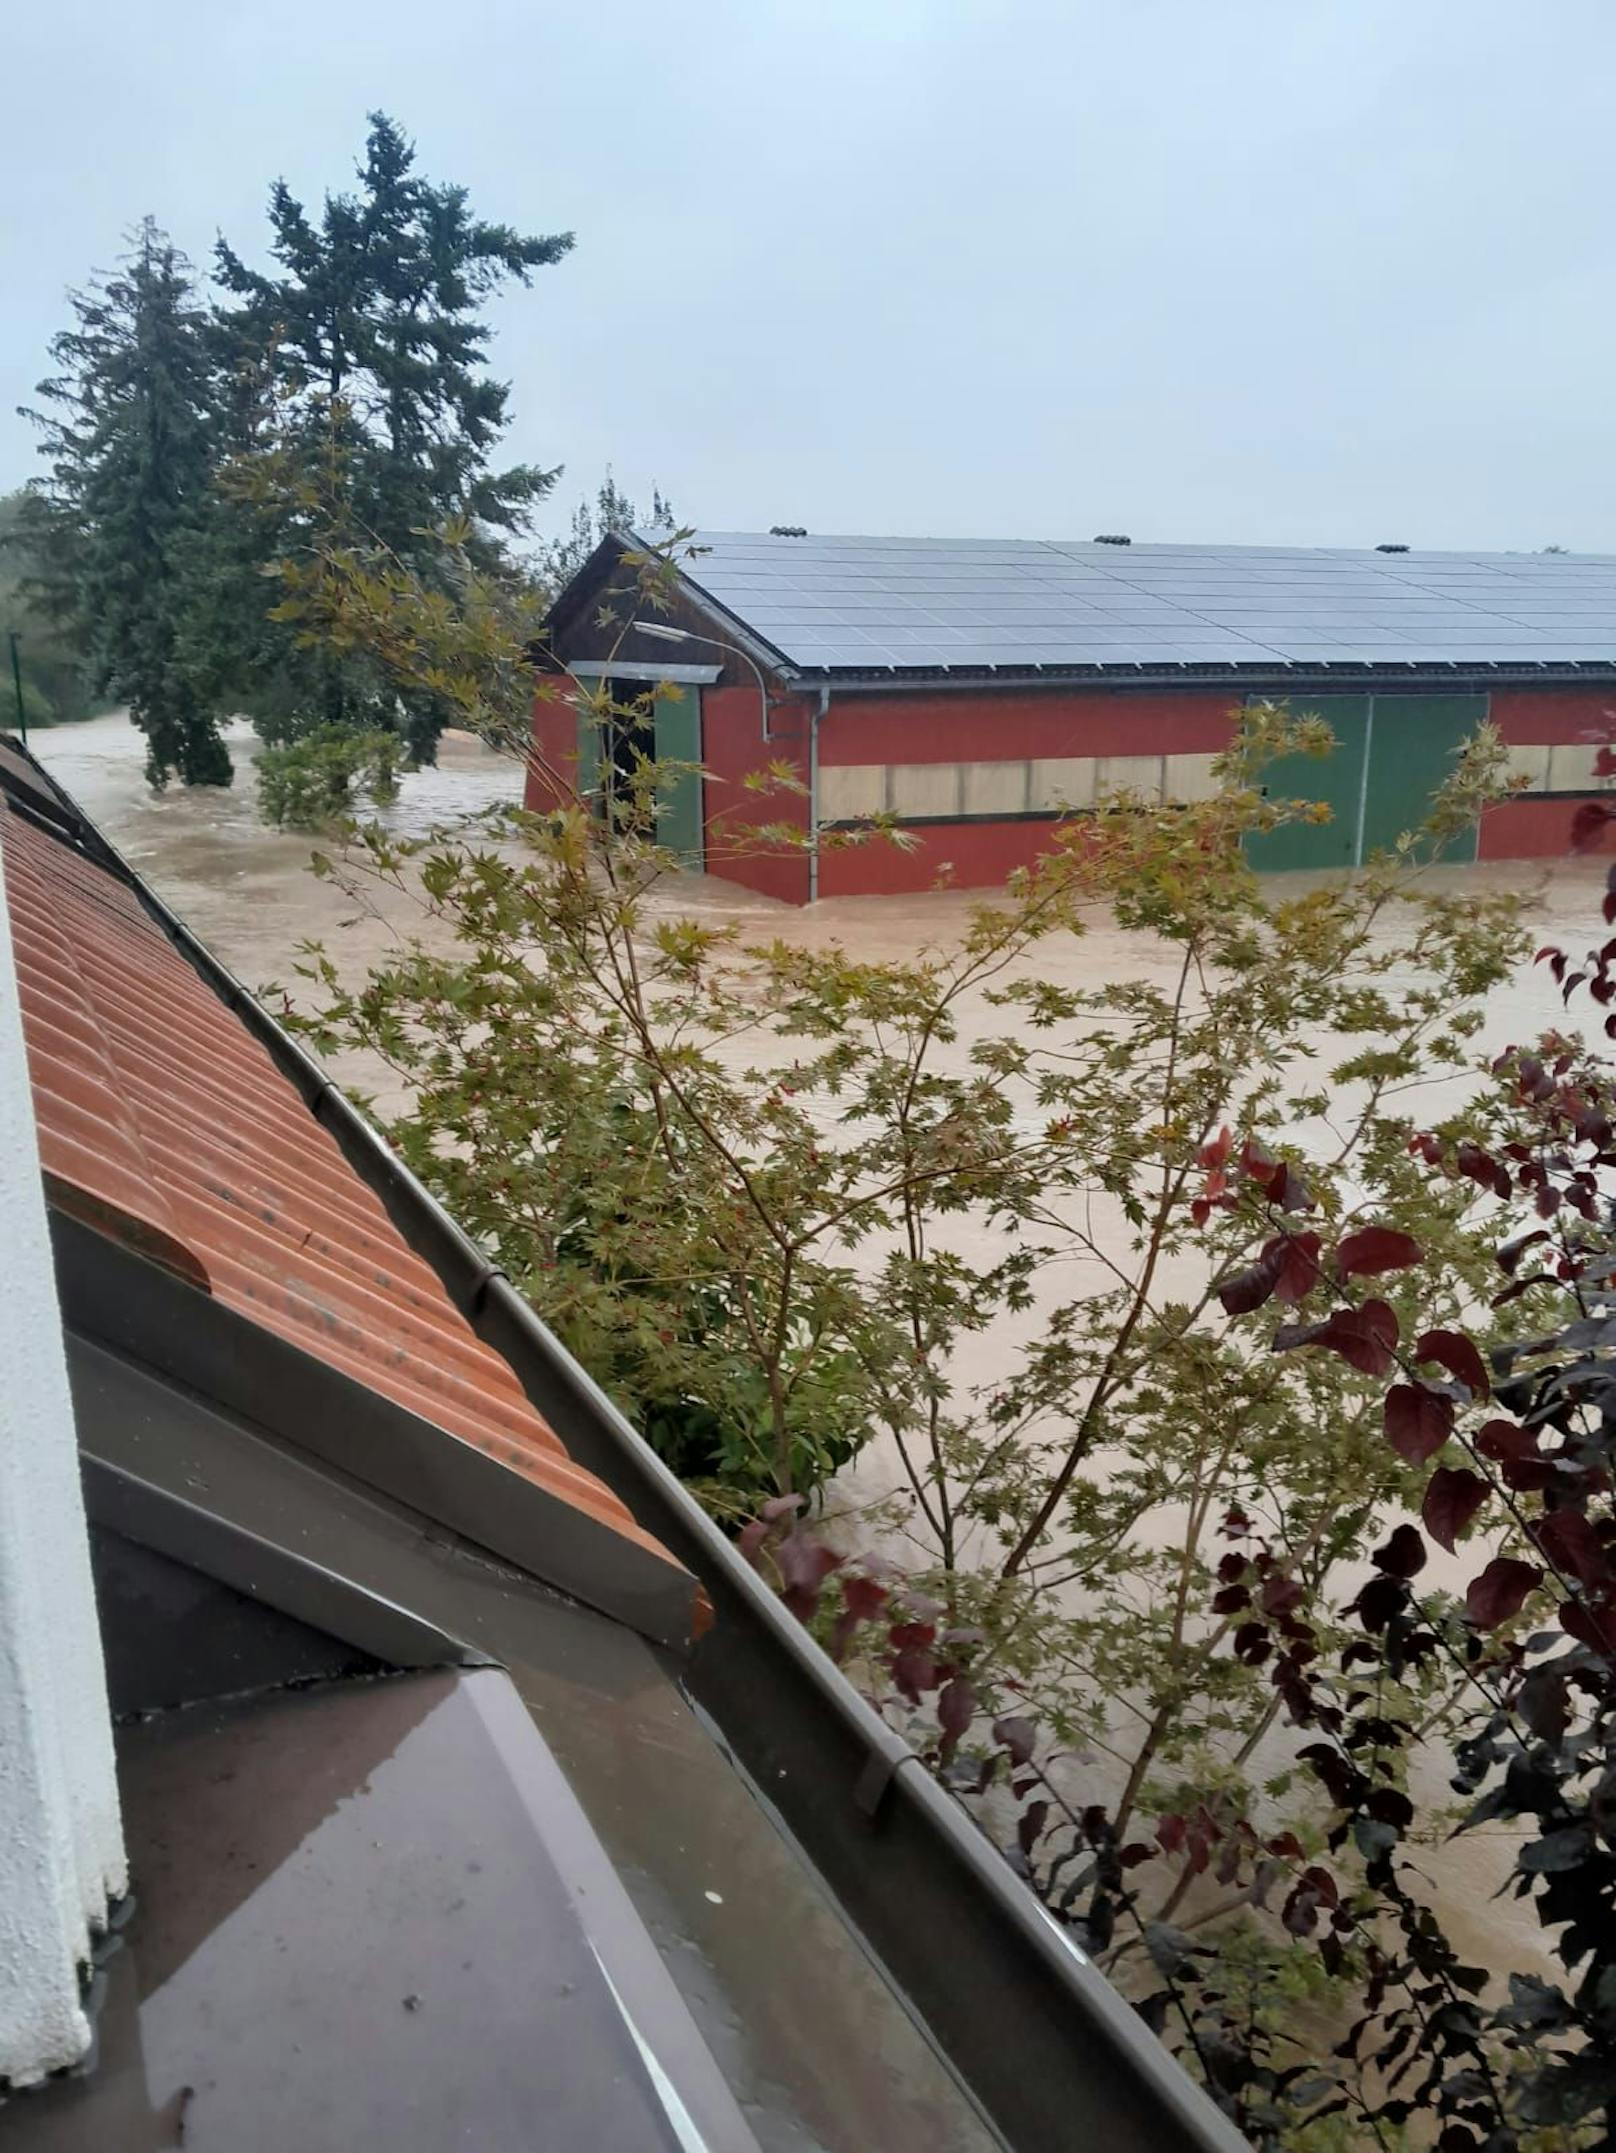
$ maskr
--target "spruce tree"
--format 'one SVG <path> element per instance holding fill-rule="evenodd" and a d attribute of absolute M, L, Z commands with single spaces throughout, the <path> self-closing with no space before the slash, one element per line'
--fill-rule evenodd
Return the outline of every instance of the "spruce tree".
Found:
<path fill-rule="evenodd" d="M 52 340 L 56 372 L 37 389 L 47 408 L 27 413 L 42 429 L 51 475 L 31 488 L 26 522 L 40 562 L 38 591 L 57 614 L 75 626 L 102 687 L 125 702 L 147 741 L 146 775 L 155 787 L 177 774 L 186 784 L 230 784 L 232 770 L 215 714 L 184 656 L 212 470 L 212 389 L 209 321 L 196 296 L 190 265 L 151 218 L 144 220 L 118 270 L 69 297 L 76 323 Z"/>
<path fill-rule="evenodd" d="M 269 208 L 273 272 L 258 272 L 221 238 L 215 273 L 227 296 L 216 317 L 224 364 L 237 380 L 258 374 L 273 401 L 278 437 L 326 495 L 338 488 L 341 510 L 363 542 L 385 547 L 424 576 L 438 573 L 443 551 L 421 535 L 457 518 L 469 518 L 478 565 L 495 566 L 556 474 L 527 465 L 496 471 L 492 458 L 508 422 L 506 386 L 489 375 L 483 302 L 507 280 L 527 283 L 533 269 L 559 260 L 572 245 L 572 234 L 531 237 L 472 216 L 464 187 L 432 183 L 416 172 L 414 147 L 389 117 L 373 113 L 357 192 L 329 195 L 315 218 L 281 180 L 272 189 Z M 256 569 L 286 547 L 286 519 L 263 507 L 235 575 L 239 697 L 264 729 L 277 738 L 327 723 L 402 727 L 416 759 L 429 759 L 446 713 L 427 696 L 400 705 L 397 693 L 359 663 L 311 652 L 290 633 L 263 638 Z M 220 602 L 221 635 L 232 604 Z"/>

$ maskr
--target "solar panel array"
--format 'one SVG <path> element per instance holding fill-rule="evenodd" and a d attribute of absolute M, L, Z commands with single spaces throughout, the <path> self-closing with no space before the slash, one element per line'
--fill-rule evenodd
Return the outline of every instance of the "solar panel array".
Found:
<path fill-rule="evenodd" d="M 1026 541 L 967 541 L 701 533 L 686 576 L 799 670 L 965 669 L 1246 667 L 1616 665 L 1616 558 L 1584 555 L 1409 553 L 1315 549 Z"/>

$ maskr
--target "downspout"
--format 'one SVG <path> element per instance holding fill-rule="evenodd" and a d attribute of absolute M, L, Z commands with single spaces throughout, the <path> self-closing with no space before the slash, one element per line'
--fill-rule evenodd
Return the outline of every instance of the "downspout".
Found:
<path fill-rule="evenodd" d="M 1362 762 L 1360 771 L 1356 826 L 1354 840 L 1353 867 L 1361 867 L 1364 859 L 1364 843 L 1370 782 L 1370 769 L 1373 752 L 1375 709 L 1375 698 L 1372 693 L 1366 698 L 1367 710 Z"/>
<path fill-rule="evenodd" d="M 817 707 L 810 712 L 809 797 L 809 904 L 817 902 L 819 894 L 819 839 L 820 817 L 819 725 L 829 709 L 830 691 L 828 684 L 819 687 Z"/>

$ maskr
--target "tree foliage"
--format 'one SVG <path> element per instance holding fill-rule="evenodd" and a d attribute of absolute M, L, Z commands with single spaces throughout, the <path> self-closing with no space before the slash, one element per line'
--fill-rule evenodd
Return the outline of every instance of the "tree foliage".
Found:
<path fill-rule="evenodd" d="M 92 671 L 74 631 L 44 604 L 38 591 L 44 570 L 27 494 L 20 490 L 0 497 L 0 726 L 13 724 L 15 704 L 5 632 L 17 632 L 26 722 L 31 726 L 45 726 L 89 717 L 101 706 Z"/>
<path fill-rule="evenodd" d="M 197 291 L 189 266 L 149 218 L 119 271 L 72 300 L 76 323 L 52 344 L 57 370 L 39 389 L 50 478 L 32 491 L 26 534 L 36 592 L 88 654 L 93 678 L 129 704 L 148 741 L 151 782 L 230 782 L 219 715 L 246 711 L 270 745 L 290 751 L 307 734 L 314 744 L 273 760 L 271 798 L 314 799 L 333 773 L 331 730 L 398 735 L 410 761 L 430 760 L 451 706 L 427 685 L 391 677 L 361 645 L 314 645 L 273 615 L 276 565 L 308 544 L 311 498 L 339 502 L 345 524 L 428 580 L 445 562 L 435 531 L 454 523 L 480 572 L 521 593 L 537 589 L 512 544 L 556 473 L 495 460 L 509 422 L 508 389 L 489 372 L 487 304 L 500 288 L 564 257 L 572 235 L 530 236 L 473 215 L 465 189 L 425 179 L 400 128 L 373 114 L 356 190 L 332 195 L 312 214 L 282 180 L 270 190 L 270 266 L 261 269 L 221 238 L 214 254 L 215 303 Z"/>
<path fill-rule="evenodd" d="M 76 323 L 51 343 L 56 372 L 38 386 L 44 408 L 34 413 L 51 473 L 30 492 L 24 532 L 36 555 L 39 599 L 77 632 L 100 687 L 129 704 L 133 720 L 147 738 L 147 778 L 158 787 L 175 774 L 188 784 L 229 784 L 232 770 L 216 718 L 184 659 L 183 642 L 195 582 L 214 452 L 213 387 L 206 323 L 189 264 L 152 220 L 144 221 L 120 269 L 70 299 Z"/>
<path fill-rule="evenodd" d="M 635 534 L 648 541 L 665 543 L 676 530 L 678 519 L 658 488 L 654 487 L 649 504 L 639 508 L 617 483 L 609 467 L 593 498 L 580 500 L 575 506 L 565 535 L 551 541 L 539 554 L 539 576 L 552 595 L 561 589 L 589 558 L 601 541 L 611 534 Z"/>
<path fill-rule="evenodd" d="M 494 468 L 494 454 L 509 422 L 507 387 L 489 374 L 486 302 L 502 286 L 564 257 L 573 235 L 529 236 L 472 215 L 465 188 L 431 182 L 416 171 L 414 147 L 386 114 L 373 114 L 356 192 L 329 195 L 316 216 L 279 180 L 269 195 L 271 271 L 260 271 L 221 238 L 214 269 L 224 296 L 213 325 L 221 372 L 231 389 L 231 449 L 240 469 L 271 435 L 276 455 L 341 493 L 345 517 L 378 545 L 430 575 L 439 557 L 427 534 L 452 516 L 466 519 L 469 546 L 486 569 L 511 568 L 502 544 L 550 489 L 557 474 L 531 465 Z M 280 742 L 312 726 L 402 730 L 414 759 L 430 759 L 447 712 L 432 694 L 388 680 L 357 650 L 336 655 L 265 627 L 262 572 L 300 540 L 296 494 L 236 486 L 227 492 L 209 630 L 238 698 Z"/>

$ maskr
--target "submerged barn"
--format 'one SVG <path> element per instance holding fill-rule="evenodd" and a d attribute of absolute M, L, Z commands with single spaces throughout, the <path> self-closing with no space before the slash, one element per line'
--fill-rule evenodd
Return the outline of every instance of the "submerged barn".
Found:
<path fill-rule="evenodd" d="M 545 808 L 574 780 L 586 792 L 596 784 L 594 728 L 581 724 L 564 682 L 612 679 L 625 701 L 668 683 L 654 704 L 657 755 L 705 765 L 668 802 L 666 835 L 695 864 L 787 901 L 927 889 L 946 871 L 961 886 L 991 886 L 1038 855 L 1057 816 L 1121 784 L 1170 801 L 1198 796 L 1241 701 L 1277 697 L 1327 718 L 1340 744 L 1331 759 L 1273 773 L 1275 787 L 1330 801 L 1330 823 L 1274 833 L 1257 862 L 1270 868 L 1349 866 L 1409 827 L 1463 738 L 1486 717 L 1500 728 L 1530 789 L 1490 811 L 1474 845 L 1482 858 L 1533 858 L 1564 852 L 1574 802 L 1607 788 L 1595 772 L 1598 741 L 1616 712 L 1616 557 L 1362 550 L 819 537 L 777 534 L 700 534 L 667 608 L 635 628 L 629 535 L 609 537 L 558 597 L 546 642 L 556 675 L 536 702 L 535 741 L 548 772 L 529 781 L 529 805 Z M 885 809 L 898 815 L 920 842 L 909 852 L 885 844 L 776 857 L 735 857 L 724 827 L 762 818 L 738 780 L 777 757 L 798 765 L 806 794 L 767 808 L 816 831 Z"/>

